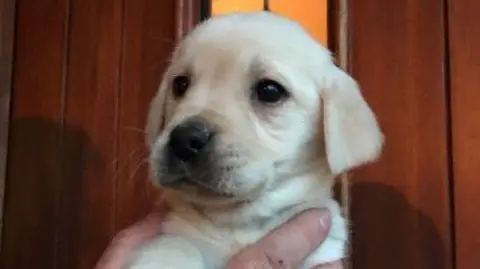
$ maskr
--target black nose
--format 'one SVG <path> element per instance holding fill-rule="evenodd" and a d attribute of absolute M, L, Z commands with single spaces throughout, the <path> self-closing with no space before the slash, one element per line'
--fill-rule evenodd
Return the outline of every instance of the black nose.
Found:
<path fill-rule="evenodd" d="M 171 131 L 168 144 L 170 154 L 183 161 L 188 162 L 195 160 L 200 155 L 204 152 L 214 136 L 213 128 L 203 119 L 197 117 L 190 119 L 177 126 Z"/>

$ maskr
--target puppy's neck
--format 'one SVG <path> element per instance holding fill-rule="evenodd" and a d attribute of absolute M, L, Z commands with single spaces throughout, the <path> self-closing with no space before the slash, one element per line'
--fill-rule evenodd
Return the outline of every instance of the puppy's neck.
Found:
<path fill-rule="evenodd" d="M 314 206 L 321 206 L 327 204 L 332 198 L 333 175 L 325 173 L 308 173 L 279 181 L 265 188 L 258 197 L 250 200 L 218 206 L 214 207 L 190 203 L 178 198 L 178 196 L 166 194 L 165 198 L 167 203 L 171 206 L 173 213 L 183 218 L 195 220 L 200 218 L 218 227 L 239 228 L 245 228 L 253 225 L 260 226 L 271 221 L 274 218 L 285 215 L 289 211 L 294 211 L 298 212 Z"/>

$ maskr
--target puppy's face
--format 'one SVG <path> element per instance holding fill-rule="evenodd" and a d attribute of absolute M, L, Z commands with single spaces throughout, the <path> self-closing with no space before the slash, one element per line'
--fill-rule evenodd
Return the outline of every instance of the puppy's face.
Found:
<path fill-rule="evenodd" d="M 294 177 L 311 169 L 313 160 L 334 174 L 375 158 L 380 148 L 381 136 L 372 113 L 362 98 L 353 80 L 334 66 L 327 51 L 310 38 L 300 27 L 292 22 L 268 13 L 230 15 L 212 19 L 199 26 L 177 47 L 169 67 L 164 76 L 158 93 L 151 106 L 147 128 L 151 150 L 151 166 L 156 182 L 184 194 L 188 200 L 241 200 L 248 199 L 275 185 L 279 181 Z M 371 147 L 344 140 L 343 136 L 354 136 L 361 143 L 371 143 Z M 331 139 L 324 134 L 324 130 L 337 136 Z M 358 126 L 344 127 L 339 121 Z M 335 117 L 329 123 L 326 117 Z"/>

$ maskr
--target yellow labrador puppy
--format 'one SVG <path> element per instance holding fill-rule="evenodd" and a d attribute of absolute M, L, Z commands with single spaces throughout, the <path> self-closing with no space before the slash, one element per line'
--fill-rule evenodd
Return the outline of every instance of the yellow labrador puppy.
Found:
<path fill-rule="evenodd" d="M 376 159 L 382 149 L 383 137 L 374 116 L 353 79 L 333 64 L 330 53 L 313 39 L 297 24 L 285 18 L 266 12 L 232 14 L 213 18 L 201 24 L 178 45 L 151 107 L 147 127 L 148 138 L 151 149 L 151 168 L 155 182 L 166 188 L 165 199 L 173 209 L 161 227 L 164 234 L 138 251 L 128 268 L 145 269 L 173 268 L 203 269 L 222 268 L 228 259 L 240 249 L 254 242 L 293 216 L 309 208 L 327 207 L 332 215 L 332 226 L 326 241 L 306 259 L 302 268 L 310 268 L 316 265 L 344 258 L 347 239 L 347 229 L 336 202 L 332 198 L 331 189 L 335 176 L 354 167 Z"/>

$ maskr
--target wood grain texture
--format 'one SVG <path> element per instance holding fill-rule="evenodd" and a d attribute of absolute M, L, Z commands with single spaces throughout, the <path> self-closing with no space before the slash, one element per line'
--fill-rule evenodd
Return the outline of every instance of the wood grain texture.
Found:
<path fill-rule="evenodd" d="M 200 1 L 174 0 L 24 0 L 16 2 L 17 11 L 9 144 L 0 268 L 92 268 L 115 232 L 131 224 L 149 212 L 155 194 L 148 183 L 144 127 L 149 103 L 156 89 L 174 43 L 198 21 L 196 10 Z M 363 87 L 366 98 L 376 112 L 387 139 L 384 154 L 380 162 L 353 173 L 352 195 L 353 269 L 435 269 L 452 268 L 454 260 L 458 269 L 479 268 L 480 259 L 476 252 L 480 243 L 477 231 L 480 221 L 475 205 L 480 187 L 477 182 L 480 139 L 480 91 L 476 88 L 478 81 L 480 33 L 476 18 L 480 12 L 480 4 L 474 1 L 460 0 L 448 2 L 449 28 L 446 30 L 444 1 L 426 0 L 383 1 L 379 0 L 354 1 L 350 0 L 350 69 Z M 12 0 L 0 0 L 0 72 L 0 183 L 5 169 L 5 152 L 10 96 L 9 84 L 13 31 Z M 453 155 L 449 157 L 449 134 L 452 138 Z M 447 75 L 452 83 L 449 95 L 445 81 Z M 450 228 L 456 228 L 455 243 Z M 332 42 L 331 46 L 338 51 L 339 44 Z M 449 182 L 449 172 L 453 172 L 453 182 Z M 450 207 L 453 200 L 454 212 Z"/>
<path fill-rule="evenodd" d="M 59 239 L 60 219 L 58 204 L 61 191 L 59 187 L 61 170 L 60 141 L 62 135 L 61 116 L 61 100 L 64 78 L 63 74 L 65 45 L 65 34 L 68 18 L 68 3 L 63 0 L 47 0 L 43 1 L 26 0 L 17 2 L 17 16 L 15 48 L 15 65 L 13 73 L 13 88 L 7 177 L 5 203 L 3 237 L 0 268 L 16 268 L 20 269 L 37 268 L 56 268 L 55 257 L 58 250 L 56 246 Z"/>
<path fill-rule="evenodd" d="M 209 15 L 201 13 L 207 11 L 204 5 L 209 5 L 211 1 L 199 0 L 175 0 L 175 10 L 176 22 L 175 26 L 176 32 L 176 40 L 179 40 L 192 29 L 193 29 L 198 22 L 202 19 L 202 16 Z"/>
<path fill-rule="evenodd" d="M 125 24 L 122 55 L 122 72 L 121 81 L 118 148 L 118 172 L 116 193 L 117 199 L 116 217 L 117 229 L 124 228 L 147 214 L 151 209 L 155 194 L 148 176 L 148 165 L 147 161 L 148 153 L 146 146 L 146 136 L 144 132 L 149 105 L 159 85 L 162 74 L 167 64 L 175 42 L 175 11 L 175 1 L 137 0 L 127 0 L 125 8 Z"/>
<path fill-rule="evenodd" d="M 115 224 L 117 140 L 118 130 L 118 112 L 120 84 L 121 49 L 124 7 L 123 1 L 113 0 L 84 0 L 71 2 L 66 74 L 65 92 L 62 100 L 64 125 L 84 131 L 87 139 L 79 142 L 76 136 L 69 132 L 63 133 L 62 149 L 64 164 L 60 182 L 62 190 L 60 209 L 62 224 L 59 234 L 59 242 L 58 263 L 60 268 L 77 268 L 88 269 L 93 267 L 113 235 Z M 77 158 L 78 162 L 70 162 Z"/>
<path fill-rule="evenodd" d="M 328 12 L 327 10 L 327 29 L 328 27 L 327 33 L 328 47 L 332 52 L 335 59 L 339 57 L 338 53 L 340 52 L 340 39 L 341 31 L 342 19 L 344 19 L 341 12 L 342 5 L 342 1 L 334 0 L 328 0 L 327 3 Z"/>
<path fill-rule="evenodd" d="M 452 257 L 449 203 L 446 90 L 444 80 L 445 53 L 443 1 L 430 0 L 420 1 L 415 0 L 395 1 L 372 0 L 356 1 L 350 0 L 351 51 L 351 70 L 361 85 L 368 101 L 376 113 L 386 136 L 386 144 L 383 156 L 379 162 L 354 173 L 352 191 L 353 268 L 358 269 L 430 269 L 451 268 Z"/>
<path fill-rule="evenodd" d="M 480 210 L 477 206 L 480 202 L 480 164 L 480 75 L 480 30 L 478 22 L 478 17 L 480 13 L 480 1 L 456 0 L 458 1 L 449 1 L 449 38 L 451 95 L 452 137 L 452 149 L 454 192 L 456 243 L 456 269 L 473 269 L 480 268 L 480 256 L 478 252 L 480 245 Z"/>
<path fill-rule="evenodd" d="M 2 237 L 3 209 L 5 184 L 7 159 L 8 139 L 11 93 L 11 81 L 13 61 L 13 51 L 15 20 L 15 0 L 0 0 L 0 245 L 1 247 Z"/>
<path fill-rule="evenodd" d="M 0 268 L 77 268 L 85 269 L 93 267 L 117 230 L 144 216 L 151 207 L 153 197 L 146 195 L 149 186 L 144 166 L 136 175 L 138 155 L 132 154 L 137 148 L 145 155 L 143 127 L 148 106 L 159 81 L 175 39 L 175 1 L 91 0 L 47 0 L 43 1 L 23 0 L 18 3 L 17 33 L 15 53 L 14 85 L 4 224 L 5 238 L 2 243 Z"/>

